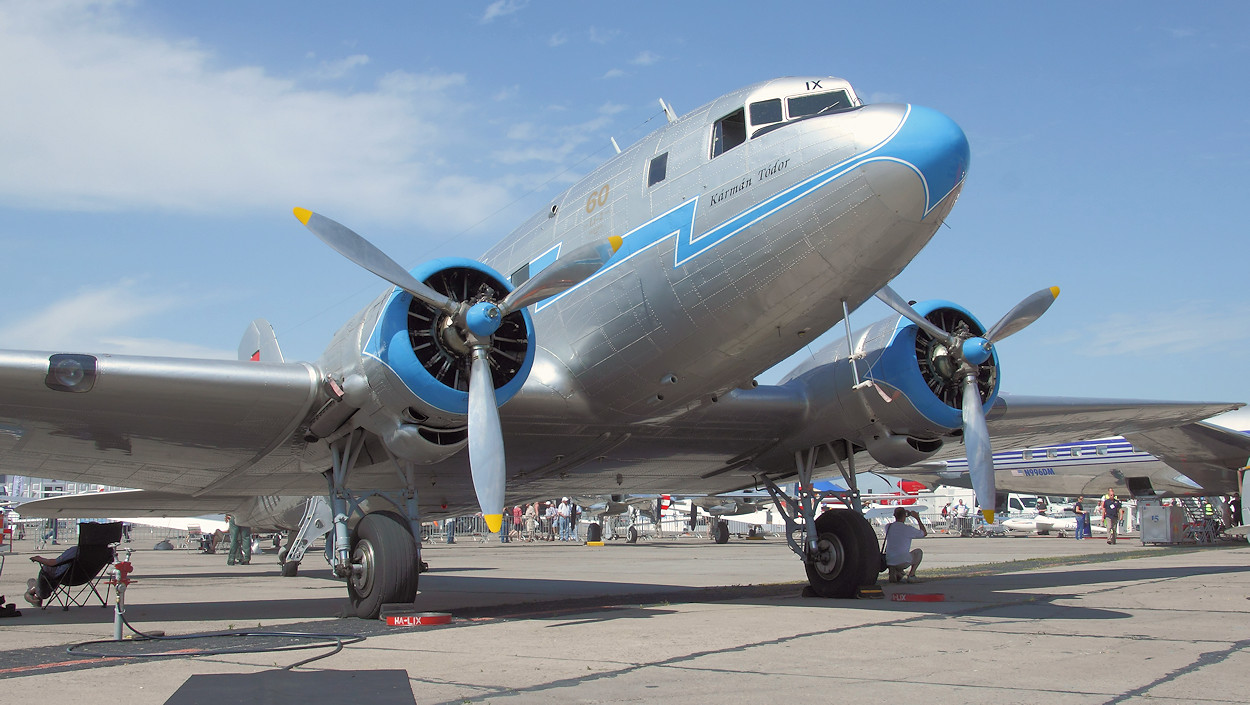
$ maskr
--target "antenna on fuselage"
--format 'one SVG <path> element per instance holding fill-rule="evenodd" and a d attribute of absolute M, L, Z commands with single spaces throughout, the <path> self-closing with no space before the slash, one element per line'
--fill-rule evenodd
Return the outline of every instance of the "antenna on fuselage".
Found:
<path fill-rule="evenodd" d="M 614 149 L 616 154 L 621 154 L 621 149 L 615 139 L 615 138 L 610 136 L 610 140 Z"/>
<path fill-rule="evenodd" d="M 659 98 L 659 102 L 664 112 L 669 123 L 674 123 L 678 119 L 676 114 L 670 105 L 665 102 L 663 98 Z"/>

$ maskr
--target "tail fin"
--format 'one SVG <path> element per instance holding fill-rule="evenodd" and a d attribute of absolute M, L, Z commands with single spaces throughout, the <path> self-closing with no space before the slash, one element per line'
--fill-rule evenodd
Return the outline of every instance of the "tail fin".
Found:
<path fill-rule="evenodd" d="M 268 321 L 262 318 L 258 318 L 251 322 L 244 333 L 238 349 L 239 359 L 243 361 L 284 362 L 275 334 L 271 325 Z"/>

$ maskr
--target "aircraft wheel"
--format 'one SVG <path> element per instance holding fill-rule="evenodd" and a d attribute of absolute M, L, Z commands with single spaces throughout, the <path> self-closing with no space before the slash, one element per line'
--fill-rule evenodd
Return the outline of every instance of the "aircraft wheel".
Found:
<path fill-rule="evenodd" d="M 805 566 L 812 592 L 817 596 L 829 598 L 854 598 L 860 586 L 876 583 L 879 552 L 871 526 L 861 514 L 852 510 L 832 510 L 826 512 L 816 519 L 817 542 L 818 556 Z"/>
<path fill-rule="evenodd" d="M 358 618 L 373 619 L 377 617 L 383 605 L 389 603 L 412 603 L 417 593 L 419 556 L 415 540 L 398 517 L 387 512 L 376 512 L 365 515 L 357 525 L 352 538 L 352 574 L 348 579 L 348 592 Z M 358 564 L 361 570 L 354 570 Z"/>
<path fill-rule="evenodd" d="M 293 577 L 297 576 L 300 563 L 299 561 L 287 561 L 281 564 L 281 575 L 284 577 Z"/>
<path fill-rule="evenodd" d="M 627 543 L 633 544 L 637 543 L 639 535 L 636 527 L 631 525 L 628 529 L 627 536 Z"/>
<path fill-rule="evenodd" d="M 725 544 L 728 542 L 730 533 L 727 521 L 721 520 L 716 522 L 714 529 L 714 539 L 716 544 Z"/>

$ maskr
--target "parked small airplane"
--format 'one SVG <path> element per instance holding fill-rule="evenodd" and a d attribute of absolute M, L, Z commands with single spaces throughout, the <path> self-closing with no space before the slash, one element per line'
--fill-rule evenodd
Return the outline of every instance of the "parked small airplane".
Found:
<path fill-rule="evenodd" d="M 0 470 L 138 488 L 136 507 L 155 497 L 242 498 L 329 495 L 335 573 L 345 580 L 357 615 L 374 618 L 385 603 L 412 602 L 418 588 L 419 515 L 461 515 L 478 507 L 495 530 L 504 505 L 532 497 L 657 492 L 716 494 L 761 485 L 786 506 L 787 544 L 800 557 L 815 595 L 846 598 L 876 580 L 879 549 L 870 526 L 858 511 L 816 512 L 818 497 L 806 488 L 791 498 L 776 483 L 792 478 L 808 489 L 816 469 L 835 466 L 853 483 L 857 454 L 890 468 L 913 465 L 943 452 L 967 454 L 975 492 L 990 515 L 996 494 L 989 435 L 1007 447 L 1064 441 L 1078 428 L 1092 436 L 1152 432 L 1193 422 L 1239 405 L 1048 399 L 1002 402 L 996 343 L 1038 319 L 1059 291 L 1042 288 L 988 327 L 957 304 L 933 300 L 911 305 L 887 285 L 933 237 L 963 189 L 970 150 L 962 129 L 937 110 L 902 104 L 864 104 L 849 82 L 828 76 L 770 80 L 729 93 L 669 123 L 592 171 L 485 254 L 481 262 L 439 258 L 408 271 L 347 227 L 303 208 L 294 210 L 299 222 L 351 262 L 385 278 L 388 289 L 341 328 L 316 363 L 179 359 L 57 352 L 0 351 Z M 846 326 L 846 344 L 831 344 L 772 387 L 753 380 L 840 322 Z M 853 334 L 849 314 L 875 295 L 897 313 Z M 952 253 L 957 272 L 995 265 L 991 247 Z"/>

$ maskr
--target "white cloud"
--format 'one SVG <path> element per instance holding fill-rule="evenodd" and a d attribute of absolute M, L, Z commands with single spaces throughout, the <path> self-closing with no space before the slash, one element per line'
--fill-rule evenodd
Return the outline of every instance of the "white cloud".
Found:
<path fill-rule="evenodd" d="M 356 54 L 334 61 L 322 61 L 318 69 L 311 76 L 318 79 L 329 80 L 341 78 L 349 73 L 354 69 L 369 64 L 369 56 L 361 54 Z"/>
<path fill-rule="evenodd" d="M 611 79 L 623 77 L 626 75 L 626 72 L 617 68 L 615 68 L 608 71 L 604 74 L 602 78 L 607 79 Z"/>
<path fill-rule="evenodd" d="M 649 51 L 644 51 L 637 55 L 630 63 L 635 65 L 644 66 L 648 66 L 653 65 L 660 60 L 660 56 L 648 50 Z"/>
<path fill-rule="evenodd" d="M 548 46 L 554 48 L 565 44 L 569 41 L 567 34 L 563 32 L 557 32 L 548 39 Z"/>
<path fill-rule="evenodd" d="M 273 210 L 276 205 L 304 204 L 348 217 L 442 228 L 466 227 L 482 210 L 509 201 L 505 187 L 447 169 L 470 128 L 455 116 L 469 114 L 473 108 L 456 93 L 467 82 L 461 74 L 391 72 L 366 91 L 344 92 L 311 89 L 253 66 L 223 66 L 223 60 L 193 41 L 150 37 L 126 27 L 114 3 L 71 0 L 66 2 L 0 3 L 0 66 L 0 91 L 7 107 L 0 111 L 0 204 L 26 208 L 93 211 L 150 210 L 233 213 Z M 359 69 L 368 59 L 359 54 L 325 66 L 328 71 Z"/>
<path fill-rule="evenodd" d="M 118 331 L 136 330 L 154 316 L 184 307 L 187 302 L 176 296 L 146 292 L 133 281 L 126 280 L 98 289 L 81 291 L 54 302 L 0 329 L 0 338 L 7 347 L 18 349 L 230 359 L 236 356 L 236 351 L 212 348 L 164 339 L 118 335 Z"/>
<path fill-rule="evenodd" d="M 497 0 L 489 5 L 488 5 L 481 19 L 481 23 L 485 24 L 491 22 L 497 18 L 513 14 L 524 8 L 529 3 L 525 0 Z"/>
<path fill-rule="evenodd" d="M 589 40 L 593 43 L 605 45 L 614 40 L 620 33 L 618 30 L 605 30 L 595 27 L 591 27 L 588 31 L 587 35 Z"/>

